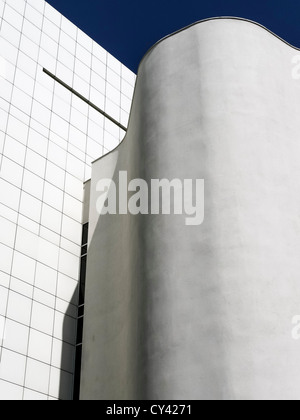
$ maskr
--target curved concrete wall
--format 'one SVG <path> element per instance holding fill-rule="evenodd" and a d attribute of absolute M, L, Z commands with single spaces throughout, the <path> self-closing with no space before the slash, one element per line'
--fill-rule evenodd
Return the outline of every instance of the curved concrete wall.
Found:
<path fill-rule="evenodd" d="M 300 312 L 300 82 L 292 78 L 292 60 L 297 52 L 263 28 L 243 20 L 225 19 L 200 23 L 164 40 L 146 55 L 140 66 L 127 137 L 114 152 L 94 163 L 91 187 L 90 224 L 81 399 L 300 399 L 300 344 L 292 339 L 292 318 Z M 96 184 L 100 178 L 112 177 L 116 182 L 120 170 L 127 170 L 129 178 L 205 179 L 205 220 L 201 226 L 185 226 L 184 216 L 108 215 L 99 217 L 96 210 Z"/>

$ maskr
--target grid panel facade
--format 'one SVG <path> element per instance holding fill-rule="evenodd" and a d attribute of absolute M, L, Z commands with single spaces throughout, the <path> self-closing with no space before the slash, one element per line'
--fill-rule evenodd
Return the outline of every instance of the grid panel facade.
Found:
<path fill-rule="evenodd" d="M 68 399 L 72 397 L 80 257 L 81 250 L 83 182 L 90 178 L 91 162 L 116 147 L 126 133 L 111 121 L 43 72 L 45 68 L 121 124 L 127 126 L 135 80 L 135 75 L 43 0 L 0 0 L 0 263 L 0 399 Z"/>

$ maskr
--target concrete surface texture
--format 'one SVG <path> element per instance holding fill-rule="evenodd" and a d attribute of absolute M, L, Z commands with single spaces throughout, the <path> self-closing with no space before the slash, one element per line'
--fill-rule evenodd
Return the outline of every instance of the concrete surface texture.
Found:
<path fill-rule="evenodd" d="M 139 69 L 127 136 L 117 149 L 94 164 L 91 183 L 89 243 L 81 395 L 82 399 L 300 399 L 300 342 L 292 339 L 292 318 L 300 312 L 300 81 L 293 77 L 293 59 L 300 53 L 260 26 L 247 21 L 234 19 L 216 19 L 197 24 L 162 41 L 144 57 Z M 184 215 L 99 215 L 95 208 L 99 194 L 96 190 L 98 179 L 110 177 L 117 183 L 119 171 L 128 170 L 128 179 L 205 179 L 205 220 L 201 226 L 185 226 Z"/>

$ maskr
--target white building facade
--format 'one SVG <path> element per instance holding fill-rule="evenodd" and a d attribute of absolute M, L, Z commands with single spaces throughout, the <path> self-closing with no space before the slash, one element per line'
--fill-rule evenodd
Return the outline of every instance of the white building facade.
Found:
<path fill-rule="evenodd" d="M 78 311 L 78 291 L 82 237 L 82 207 L 84 182 L 90 178 L 91 162 L 115 148 L 124 137 L 128 121 L 135 81 L 134 74 L 43 0 L 0 0 L 0 254 L 0 399 L 49 399 L 73 399 L 76 335 Z"/>

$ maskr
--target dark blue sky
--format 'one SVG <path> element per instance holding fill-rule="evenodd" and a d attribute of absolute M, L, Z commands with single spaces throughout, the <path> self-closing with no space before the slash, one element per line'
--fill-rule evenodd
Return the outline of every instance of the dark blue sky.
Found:
<path fill-rule="evenodd" d="M 236 16 L 250 19 L 259 22 L 293 45 L 300 48 L 300 0 L 206 0 L 151 0 L 147 1 L 137 0 L 46 0 L 48 2 L 128 67 L 135 72 L 141 59 L 147 50 L 157 41 L 163 37 L 194 22 L 205 18 L 219 16 Z"/>

